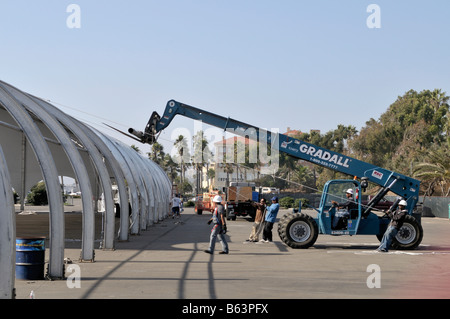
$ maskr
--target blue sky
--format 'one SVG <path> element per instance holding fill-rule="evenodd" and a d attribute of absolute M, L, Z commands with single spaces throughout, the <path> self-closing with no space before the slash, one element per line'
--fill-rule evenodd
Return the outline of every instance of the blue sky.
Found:
<path fill-rule="evenodd" d="M 125 131 L 130 127 L 142 130 L 153 110 L 162 113 L 168 100 L 173 99 L 265 128 L 284 132 L 287 127 L 304 131 L 319 129 L 324 133 L 342 124 L 355 126 L 359 130 L 371 118 L 377 119 L 398 97 L 411 89 L 418 90 L 439 88 L 450 94 L 450 2 L 446 0 L 418 1 L 369 1 L 347 0 L 338 1 L 266 0 L 197 0 L 121 1 L 3 0 L 0 4 L 0 79 L 28 92 L 49 100 L 66 112 L 131 145 L 136 143 L 119 135 L 100 124 L 105 122 Z M 174 128 L 184 127 L 192 131 L 195 125 L 191 119 L 177 118 L 161 136 L 161 140 L 167 148 Z M 371 3 L 380 7 L 381 28 L 368 28 L 366 21 L 370 14 L 366 10 Z M 65 11 L 71 3 L 79 5 L 81 28 L 68 28 L 66 22 L 71 13 Z M 148 151 L 149 147 L 140 145 L 142 151 Z"/>

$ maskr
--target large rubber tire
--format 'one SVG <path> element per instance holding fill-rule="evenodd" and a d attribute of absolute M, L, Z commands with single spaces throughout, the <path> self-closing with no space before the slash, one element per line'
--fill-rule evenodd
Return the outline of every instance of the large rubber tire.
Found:
<path fill-rule="evenodd" d="M 393 249 L 411 250 L 417 248 L 420 244 L 423 238 L 423 231 L 422 227 L 416 220 L 413 216 L 407 215 L 401 228 L 398 232 L 391 245 Z"/>
<path fill-rule="evenodd" d="M 285 221 L 291 214 L 292 213 L 287 213 L 283 215 L 278 222 L 278 234 L 281 239 L 281 233 L 282 229 L 281 225 L 285 223 Z"/>
<path fill-rule="evenodd" d="M 278 225 L 278 232 L 281 239 L 285 244 L 292 248 L 297 249 L 305 249 L 310 247 L 314 244 L 317 239 L 319 233 L 317 224 L 312 217 L 302 213 L 288 213 L 281 219 Z"/>

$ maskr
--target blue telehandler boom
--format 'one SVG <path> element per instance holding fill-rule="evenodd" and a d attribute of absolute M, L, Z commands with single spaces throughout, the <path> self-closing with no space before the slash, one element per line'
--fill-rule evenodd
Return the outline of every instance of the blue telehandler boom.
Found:
<path fill-rule="evenodd" d="M 285 244 L 293 248 L 308 248 L 314 244 L 319 234 L 342 235 L 376 235 L 380 240 L 387 227 L 389 220 L 385 215 L 379 216 L 374 213 L 375 207 L 389 191 L 397 194 L 398 198 L 389 210 L 395 209 L 401 199 L 406 200 L 408 213 L 403 226 L 399 231 L 393 243 L 394 247 L 400 249 L 415 249 L 421 243 L 423 236 L 423 230 L 420 221 L 420 214 L 415 213 L 419 195 L 420 181 L 403 175 L 300 140 L 283 134 L 273 133 L 231 118 L 218 115 L 171 99 L 167 104 L 162 118 L 157 112 L 153 112 L 143 132 L 131 128 L 127 131 L 134 135 L 143 143 L 151 144 L 155 142 L 160 132 L 168 126 L 176 115 L 181 115 L 263 143 L 267 143 L 273 149 L 286 153 L 294 158 L 304 160 L 353 177 L 352 179 L 332 180 L 325 183 L 316 219 L 301 212 L 285 214 L 278 222 L 278 234 Z M 335 216 L 339 209 L 336 201 L 342 198 L 347 191 L 354 194 L 352 200 L 356 204 L 346 217 L 341 218 L 338 223 Z M 361 202 L 361 196 L 354 196 L 367 188 L 369 182 L 376 184 L 381 188 L 376 195 L 364 206 Z"/>

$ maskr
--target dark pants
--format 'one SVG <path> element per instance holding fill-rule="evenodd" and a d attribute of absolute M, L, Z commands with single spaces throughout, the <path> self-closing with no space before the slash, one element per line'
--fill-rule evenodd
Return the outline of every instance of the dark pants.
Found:
<path fill-rule="evenodd" d="M 272 230 L 274 223 L 266 221 L 263 223 L 265 223 L 263 233 L 263 239 L 265 240 L 272 241 Z"/>

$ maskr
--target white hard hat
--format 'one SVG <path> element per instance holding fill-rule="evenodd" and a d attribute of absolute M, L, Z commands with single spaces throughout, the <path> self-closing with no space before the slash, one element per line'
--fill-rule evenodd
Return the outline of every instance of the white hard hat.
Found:
<path fill-rule="evenodd" d="M 222 202 L 222 197 L 218 195 L 217 195 L 213 198 L 213 202 L 217 202 L 218 203 Z"/>
<path fill-rule="evenodd" d="M 401 200 L 399 203 L 399 205 L 401 205 L 405 207 L 407 206 L 407 202 L 405 200 Z"/>
<path fill-rule="evenodd" d="M 351 188 L 347 190 L 346 193 L 352 194 L 353 196 L 353 188 L 352 190 Z"/>

